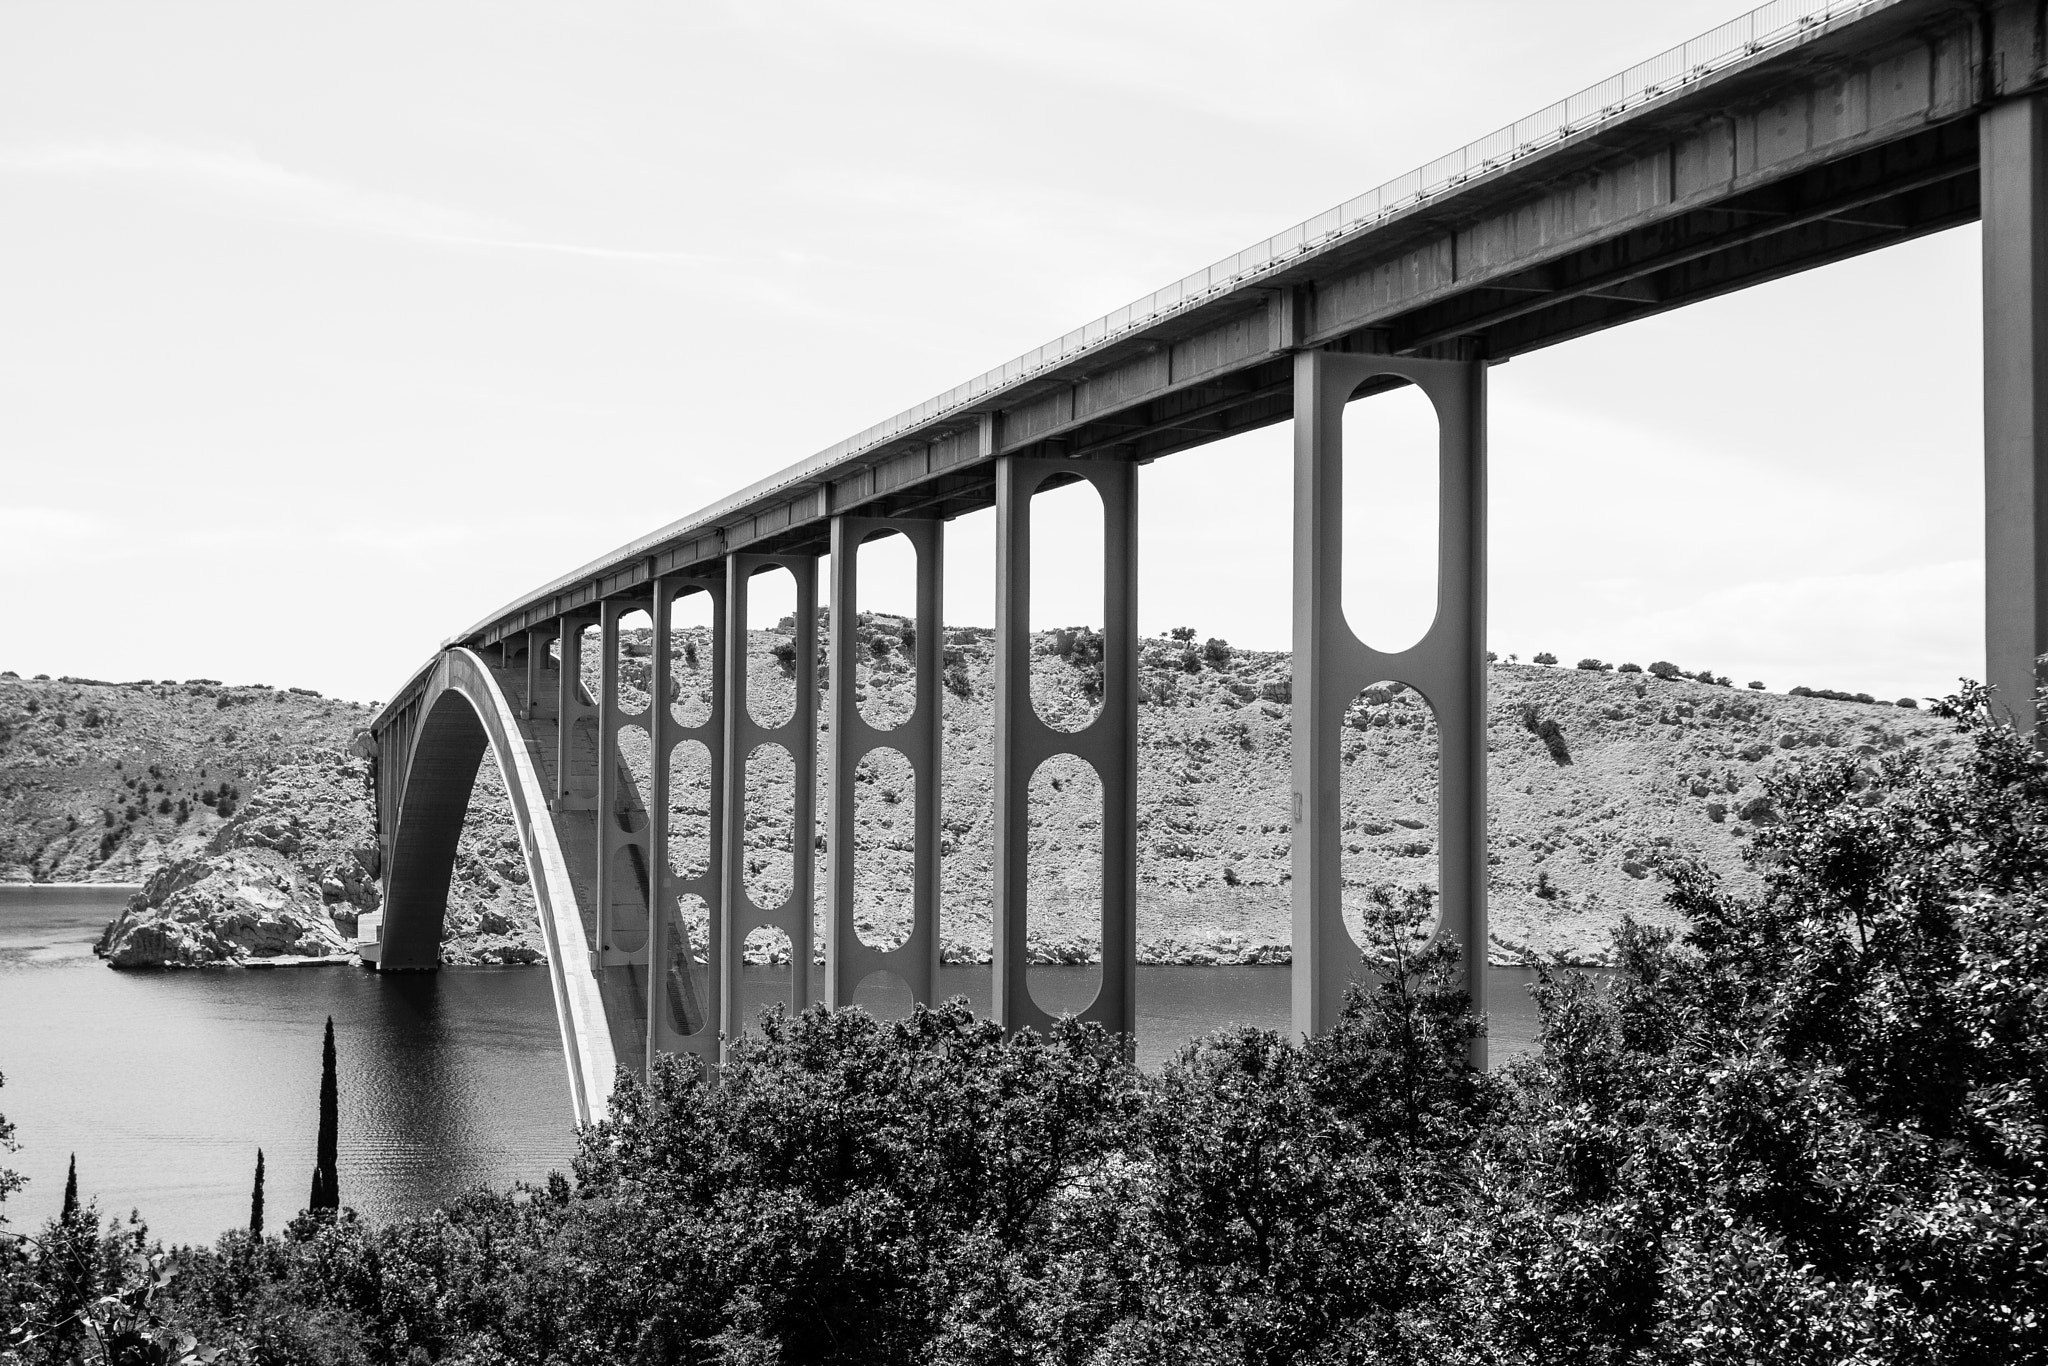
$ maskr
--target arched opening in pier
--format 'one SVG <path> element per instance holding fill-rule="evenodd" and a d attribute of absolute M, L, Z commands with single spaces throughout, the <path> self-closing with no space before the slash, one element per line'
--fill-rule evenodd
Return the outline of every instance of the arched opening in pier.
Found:
<path fill-rule="evenodd" d="M 710 723 L 717 680 L 717 661 L 714 638 L 717 598 L 710 590 L 700 588 L 678 594 L 671 602 L 669 660 L 672 693 L 671 714 L 676 724 L 689 729 Z"/>
<path fill-rule="evenodd" d="M 1421 641 L 1435 619 L 1438 602 L 1439 558 L 1439 420 L 1430 398 L 1416 385 L 1406 383 L 1349 402 L 1343 416 L 1341 591 L 1344 614 L 1354 636 L 1382 653 L 1399 653 Z"/>
<path fill-rule="evenodd" d="M 844 854 L 853 860 L 855 902 L 853 912 L 855 932 L 863 945 L 890 952 L 905 944 L 912 931 L 917 800 L 914 766 L 901 751 L 885 747 L 868 752 L 857 764 L 854 775 L 855 846 Z"/>
<path fill-rule="evenodd" d="M 794 716 L 796 703 L 795 682 L 799 649 L 816 650 L 816 641 L 799 639 L 796 627 L 797 587 L 794 575 L 786 568 L 776 564 L 756 571 L 747 581 L 746 642 L 732 642 L 730 647 L 746 649 L 746 696 L 743 703 L 756 724 L 769 729 L 787 724 Z"/>
<path fill-rule="evenodd" d="M 1027 985 L 1034 1003 L 1053 1015 L 1082 1012 L 1095 1000 L 1102 980 L 1102 901 L 1104 884 L 1103 787 L 1094 765 L 1075 755 L 1055 755 L 1042 762 L 1028 784 L 1030 831 L 1027 858 Z"/>
<path fill-rule="evenodd" d="M 668 780 L 668 844 L 671 869 L 678 879 L 703 878 L 710 870 L 715 853 L 711 843 L 711 813 L 716 799 L 710 750 L 701 740 L 685 739 L 671 746 Z"/>
<path fill-rule="evenodd" d="M 858 576 L 858 614 L 854 660 L 857 705 L 862 719 L 877 729 L 890 730 L 908 721 L 919 705 L 916 683 L 916 597 L 919 551 L 906 535 L 884 531 L 862 542 L 855 551 Z"/>
<path fill-rule="evenodd" d="M 1395 681 L 1380 681 L 1362 690 L 1347 707 L 1339 737 L 1342 759 L 1339 802 L 1343 920 L 1354 947 L 1369 958 L 1381 958 L 1396 949 L 1410 953 L 1426 943 L 1440 922 L 1440 743 L 1435 709 L 1418 690 Z"/>
<path fill-rule="evenodd" d="M 1102 703 L 1105 608 L 1105 514 L 1103 500 L 1091 481 L 1076 478 L 1062 484 L 1056 475 L 1031 496 L 1029 516 L 1029 627 L 1031 635 L 1030 692 L 1036 716 L 1055 731 L 1076 732 L 1086 729 L 1100 713 Z"/>
<path fill-rule="evenodd" d="M 744 780 L 746 797 L 743 818 L 745 825 L 741 874 L 742 887 L 749 901 L 760 909 L 771 910 L 781 905 L 794 890 L 795 850 L 793 825 L 795 766 L 790 752 L 780 743 L 766 743 L 756 746 L 745 759 Z"/>

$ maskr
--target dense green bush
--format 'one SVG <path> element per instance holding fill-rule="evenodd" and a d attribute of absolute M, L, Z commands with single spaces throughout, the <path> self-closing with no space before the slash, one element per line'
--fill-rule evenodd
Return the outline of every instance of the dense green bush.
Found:
<path fill-rule="evenodd" d="M 2027 739 L 1991 723 L 1984 692 L 1946 703 L 1963 744 L 1867 759 L 1823 747 L 1765 781 L 1775 820 L 1751 834 L 1756 892 L 1737 892 L 1682 858 L 1663 867 L 1684 933 L 1623 926 L 1611 973 L 1542 972 L 1538 1051 L 1488 1074 L 1467 1061 L 1480 1024 L 1462 998 L 1456 948 L 1422 944 L 1430 898 L 1380 889 L 1366 910 L 1375 968 L 1330 1033 L 1302 1045 L 1260 1029 L 1221 1030 L 1147 1077 L 1116 1039 L 1075 1023 L 1010 1039 L 956 1003 L 883 1024 L 856 1010 L 770 1017 L 713 1085 L 679 1062 L 619 1082 L 609 1120 L 584 1133 L 572 1180 L 467 1196 L 425 1216 L 371 1228 L 347 1212 L 294 1219 L 280 1238 L 229 1233 L 213 1248 L 154 1254 L 137 1228 L 52 1223 L 31 1242 L 0 1236 L 0 1350 L 41 1366 L 127 1332 L 137 1361 L 174 1361 L 218 1347 L 221 1362 L 1355 1363 L 2044 1362 L 2048 1343 L 2048 766 Z"/>

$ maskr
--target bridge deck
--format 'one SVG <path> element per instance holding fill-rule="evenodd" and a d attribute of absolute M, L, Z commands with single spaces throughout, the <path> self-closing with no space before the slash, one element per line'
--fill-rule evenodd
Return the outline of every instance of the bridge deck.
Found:
<path fill-rule="evenodd" d="M 1977 218 L 1977 111 L 1990 97 L 2038 78 L 2031 34 L 2005 34 L 1949 0 L 1780 0 L 1098 320 L 522 596 L 455 639 L 477 646 L 738 549 L 823 551 L 834 513 L 955 515 L 989 505 L 994 456 L 1020 453 L 1148 459 L 1279 421 L 1292 413 L 1290 354 L 1314 346 L 1392 354 L 1481 356 L 1493 361 Z"/>

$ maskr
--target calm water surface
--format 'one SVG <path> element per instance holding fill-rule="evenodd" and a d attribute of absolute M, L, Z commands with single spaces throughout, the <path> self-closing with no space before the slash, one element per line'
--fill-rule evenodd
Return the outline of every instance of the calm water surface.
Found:
<path fill-rule="evenodd" d="M 92 956 L 89 946 L 127 894 L 62 894 L 0 885 L 0 1110 L 17 1125 L 22 1150 L 1 1161 L 32 1180 L 5 1208 L 18 1229 L 56 1213 L 68 1155 L 77 1152 L 81 1188 L 111 1214 L 137 1209 L 167 1241 L 204 1241 L 245 1222 L 256 1148 L 265 1149 L 271 1227 L 302 1205 L 312 1169 L 322 1024 L 331 1014 L 336 1024 L 342 1121 L 340 1159 L 343 1200 L 373 1219 L 414 1212 L 476 1184 L 534 1180 L 568 1164 L 574 1144 L 561 1049 L 545 970 L 450 967 L 434 974 L 378 976 L 353 967 L 115 973 Z M 1188 1039 L 1226 1022 L 1283 1028 L 1289 1023 L 1286 967 L 1142 968 L 1138 971 L 1140 1061 L 1155 1066 Z M 1492 1050 L 1497 1060 L 1528 1048 L 1535 1024 L 1523 970 L 1493 971 Z M 1034 969 L 1033 994 L 1049 1009 L 1077 1006 L 1094 993 L 1090 968 Z M 987 1008 L 989 969 L 947 968 L 942 989 Z M 749 969 L 748 1002 L 774 1000 L 786 969 Z M 880 991 L 860 998 L 880 1013 L 908 1005 Z"/>

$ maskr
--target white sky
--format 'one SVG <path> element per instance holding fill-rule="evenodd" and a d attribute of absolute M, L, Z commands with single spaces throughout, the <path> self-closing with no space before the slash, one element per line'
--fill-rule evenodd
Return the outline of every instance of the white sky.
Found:
<path fill-rule="evenodd" d="M 1294 3 L 615 3 L 73 4 L 0 8 L 0 668 L 112 678 L 208 676 L 383 698 L 445 637 L 546 579 L 1150 290 L 1730 17 L 1730 0 Z M 1929 695 L 1982 668 L 1978 248 L 1973 227 L 1521 358 L 1492 372 L 1491 642 L 1497 650 L 1710 666 L 1743 680 Z M 1160 461 L 1142 471 L 1141 620 L 1273 649 L 1287 644 L 1287 435 L 1284 426 Z M 1364 568 L 1387 599 L 1381 616 L 1353 607 L 1374 644 L 1394 645 L 1417 588 L 1412 524 L 1395 519 Z M 960 625 L 990 622 L 988 514 L 952 524 L 948 615 Z M 1047 620 L 1093 619 L 1079 584 L 1048 570 L 1036 589 Z"/>

